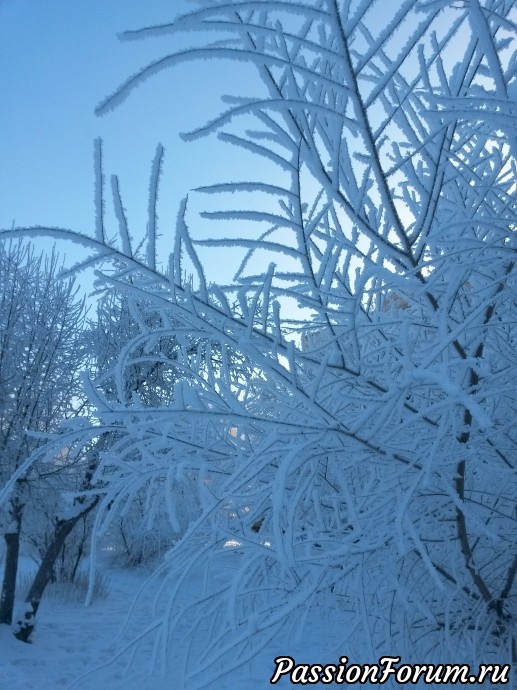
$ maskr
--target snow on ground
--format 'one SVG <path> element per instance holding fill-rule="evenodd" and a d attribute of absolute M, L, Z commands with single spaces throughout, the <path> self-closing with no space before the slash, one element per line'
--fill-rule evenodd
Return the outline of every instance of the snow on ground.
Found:
<path fill-rule="evenodd" d="M 43 600 L 38 613 L 36 630 L 31 644 L 25 644 L 15 639 L 7 626 L 0 626 L 0 690 L 192 690 L 177 683 L 173 662 L 165 678 L 150 669 L 152 643 L 144 641 L 133 655 L 130 650 L 116 656 L 136 631 L 143 630 L 149 622 L 149 608 L 153 592 L 144 590 L 131 620 L 131 629 L 119 635 L 122 625 L 135 596 L 148 574 L 138 570 L 111 570 L 104 573 L 109 585 L 108 599 L 95 601 L 89 607 L 52 600 Z M 238 667 L 227 676 L 209 683 L 208 690 L 264 690 L 270 687 L 269 680 L 274 670 L 274 657 L 291 653 L 301 663 L 316 662 L 313 654 L 307 659 L 307 652 L 317 641 L 324 646 L 329 627 L 315 621 L 312 640 L 293 640 L 287 650 L 285 638 L 274 640 L 252 660 L 241 666 L 232 658 L 229 665 Z M 287 679 L 282 679 L 276 687 L 293 687 Z"/>
<path fill-rule="evenodd" d="M 125 571 L 114 571 L 109 574 L 110 595 L 107 600 L 94 602 L 89 608 L 82 605 L 43 600 L 37 618 L 37 625 L 32 644 L 24 644 L 15 639 L 7 626 L 0 626 L 0 690 L 49 690 L 68 689 L 74 681 L 76 690 L 95 688 L 110 690 L 124 689 L 129 690 L 160 690 L 171 685 L 164 686 L 163 679 L 151 679 L 147 668 L 139 670 L 132 669 L 129 677 L 125 675 L 126 659 L 109 665 L 117 647 L 117 636 L 129 605 L 144 578 L 142 574 Z"/>
<path fill-rule="evenodd" d="M 94 601 L 91 605 L 65 603 L 55 598 L 43 600 L 38 613 L 36 630 L 31 644 L 24 644 L 13 637 L 9 627 L 0 625 L 0 690 L 199 690 L 199 674 L 185 685 L 174 665 L 174 659 L 170 659 L 164 676 L 151 666 L 153 646 L 151 637 L 144 637 L 136 648 L 127 643 L 149 626 L 151 605 L 158 585 L 156 581 L 141 590 L 150 573 L 136 569 L 111 569 L 102 570 L 109 587 L 107 599 Z M 275 669 L 274 657 L 290 655 L 299 664 L 337 664 L 340 656 L 349 654 L 350 662 L 354 663 L 353 646 L 354 632 L 346 629 L 345 616 L 338 603 L 326 601 L 326 606 L 314 605 L 301 614 L 304 620 L 294 620 L 293 625 L 272 636 L 265 648 L 258 651 L 255 657 L 242 663 L 234 656 L 225 660 L 225 667 L 233 670 L 220 676 L 217 669 L 212 669 L 211 680 L 203 686 L 204 690 L 265 690 L 275 686 L 281 690 L 301 686 L 291 683 L 287 675 L 274 686 L 269 681 Z M 201 583 L 193 577 L 189 585 L 189 597 L 198 591 Z M 173 649 L 188 644 L 188 640 L 180 634 Z M 343 685 L 317 683 L 308 687 L 343 687 Z M 442 686 L 419 683 L 410 687 L 426 687 L 431 690 Z M 130 608 L 132 613 L 128 629 L 122 629 Z M 348 645 L 339 642 L 344 636 L 349 638 Z M 230 571 L 220 572 L 221 577 L 230 577 Z M 395 687 L 389 680 L 383 687 Z M 387 650 L 387 654 L 394 654 L 396 650 Z"/>

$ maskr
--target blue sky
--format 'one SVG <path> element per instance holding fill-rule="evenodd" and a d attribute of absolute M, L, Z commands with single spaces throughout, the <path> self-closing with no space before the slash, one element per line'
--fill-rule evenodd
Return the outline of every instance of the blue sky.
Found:
<path fill-rule="evenodd" d="M 44 0 L 0 0 L 0 85 L 3 103 L 0 114 L 0 228 L 42 225 L 63 227 L 93 235 L 94 219 L 93 190 L 93 139 L 103 137 L 106 175 L 118 174 L 132 234 L 141 238 L 145 228 L 150 167 L 158 141 L 166 147 L 159 212 L 162 233 L 171 236 L 180 199 L 195 186 L 242 177 L 228 163 L 240 159 L 228 156 L 227 148 L 214 138 L 185 144 L 178 134 L 201 125 L 224 108 L 219 97 L 227 92 L 250 94 L 254 84 L 251 68 L 232 65 L 230 70 L 222 61 L 182 65 L 149 80 L 115 111 L 100 118 L 93 113 L 96 105 L 139 68 L 179 46 L 169 37 L 132 42 L 119 42 L 117 32 L 169 21 L 177 15 L 195 7 L 186 0 Z M 224 280 L 220 273 L 214 279 Z"/>

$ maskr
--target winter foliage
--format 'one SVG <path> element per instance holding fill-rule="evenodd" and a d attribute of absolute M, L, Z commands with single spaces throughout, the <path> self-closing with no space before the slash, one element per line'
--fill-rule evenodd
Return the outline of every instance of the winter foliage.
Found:
<path fill-rule="evenodd" d="M 37 454 L 43 445 L 47 435 L 57 431 L 62 421 L 73 415 L 80 402 L 80 388 L 77 373 L 84 356 L 81 330 L 84 319 L 84 304 L 78 298 L 73 281 L 56 281 L 59 268 L 58 256 L 53 254 L 45 260 L 37 256 L 30 245 L 8 240 L 0 244 L 0 474 L 3 504 L 0 508 L 0 527 L 3 533 L 6 547 L 0 606 L 0 623 L 11 623 L 21 534 L 31 534 L 40 547 L 42 534 L 36 536 L 43 510 L 39 502 L 44 495 L 47 509 L 58 507 L 60 491 L 65 487 L 71 488 L 74 460 L 66 468 L 64 458 L 56 453 L 51 457 L 52 464 L 46 466 L 37 460 Z"/>
<path fill-rule="evenodd" d="M 334 649 L 313 651 L 371 662 L 394 650 L 407 662 L 509 663 L 515 656 L 515 578 L 516 338 L 516 125 L 517 64 L 515 7 L 506 0 L 461 3 L 405 1 L 381 4 L 371 0 L 199 0 L 199 8 L 167 25 L 149 27 L 124 35 L 135 40 L 170 34 L 172 52 L 135 75 L 98 107 L 101 113 L 119 105 L 139 83 L 182 61 L 208 58 L 253 63 L 268 95 L 257 99 L 229 96 L 225 112 L 188 137 L 212 135 L 269 161 L 277 170 L 276 179 L 227 181 L 197 191 L 206 198 L 206 216 L 230 229 L 226 235 L 195 240 L 185 202 L 179 212 L 172 254 L 161 255 L 157 211 L 165 152 L 158 146 L 151 171 L 146 248 L 136 246 L 129 233 L 116 178 L 111 183 L 120 238 L 105 228 L 105 186 L 101 141 L 96 144 L 97 239 L 84 241 L 99 260 L 107 289 L 124 298 L 107 305 L 106 318 L 116 324 L 127 322 L 124 343 L 88 383 L 100 432 L 112 434 L 95 476 L 102 494 L 94 530 L 98 539 L 143 501 L 148 530 L 167 517 L 175 542 L 156 572 L 156 595 L 149 627 L 135 635 L 135 646 L 152 637 L 155 666 L 165 670 L 173 658 L 178 688 L 216 687 L 219 678 L 258 653 L 276 636 L 292 641 L 311 626 L 311 611 L 324 611 L 334 632 Z M 218 286 L 207 282 L 198 249 L 206 247 L 223 260 L 228 247 L 242 250 L 242 263 L 234 279 Z M 192 31 L 192 49 L 174 51 L 176 36 Z M 201 573 L 204 581 L 196 599 L 187 596 L 189 582 Z"/>

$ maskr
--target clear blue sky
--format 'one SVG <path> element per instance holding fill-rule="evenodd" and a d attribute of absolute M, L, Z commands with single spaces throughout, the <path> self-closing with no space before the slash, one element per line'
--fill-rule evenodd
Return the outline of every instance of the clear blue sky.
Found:
<path fill-rule="evenodd" d="M 211 182 L 242 178 L 229 164 L 227 147 L 213 139 L 184 144 L 178 133 L 196 128 L 224 108 L 219 97 L 226 92 L 250 94 L 253 84 L 251 68 L 228 66 L 221 62 L 184 65 L 160 74 L 144 84 L 117 110 L 99 119 L 94 113 L 95 105 L 138 69 L 178 47 L 170 37 L 133 42 L 119 42 L 117 32 L 169 21 L 175 16 L 196 6 L 181 0 L 0 0 L 0 84 L 2 100 L 0 115 L 0 228 L 40 225 L 67 227 L 86 234 L 93 234 L 94 218 L 93 193 L 93 141 L 98 135 L 104 139 L 107 176 L 118 173 L 132 234 L 140 238 L 145 229 L 150 166 L 158 141 L 167 148 L 159 211 L 162 233 L 171 236 L 180 199 L 194 187 Z M 214 279 L 228 280 L 230 276 L 219 274 Z"/>

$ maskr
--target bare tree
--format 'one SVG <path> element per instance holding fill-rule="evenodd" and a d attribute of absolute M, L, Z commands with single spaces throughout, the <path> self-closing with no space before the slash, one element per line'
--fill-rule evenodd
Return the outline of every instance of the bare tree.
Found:
<path fill-rule="evenodd" d="M 28 244 L 1 242 L 0 247 L 0 479 L 4 484 L 21 470 L 42 440 L 41 434 L 47 434 L 56 430 L 60 422 L 73 413 L 74 397 L 78 395 L 78 373 L 83 360 L 83 350 L 80 339 L 84 309 L 83 302 L 77 299 L 77 293 L 72 280 L 62 282 L 57 279 L 59 267 L 57 256 L 53 255 L 47 259 L 37 256 Z M 11 624 L 12 617 L 23 513 L 27 502 L 31 500 L 31 486 L 44 469 L 34 464 L 27 472 L 20 471 L 3 516 L 3 529 L 6 546 L 4 573 L 0 603 L 0 623 Z"/>

